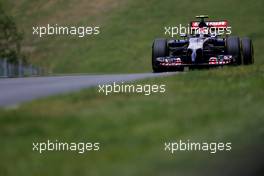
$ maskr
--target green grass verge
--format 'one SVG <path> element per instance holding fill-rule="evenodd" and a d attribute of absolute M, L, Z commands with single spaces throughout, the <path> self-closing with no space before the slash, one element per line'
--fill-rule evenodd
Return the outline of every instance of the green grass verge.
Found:
<path fill-rule="evenodd" d="M 1 158 L 0 175 L 126 175 L 191 175 L 206 171 L 210 173 L 220 171 L 235 170 L 244 159 L 248 159 L 249 165 L 241 169 L 250 168 L 251 164 L 256 165 L 258 160 L 252 157 L 259 155 L 263 147 L 264 127 L 264 111 L 263 107 L 264 99 L 264 70 L 263 66 L 238 67 L 200 71 L 195 71 L 180 75 L 171 76 L 166 78 L 158 78 L 141 81 L 142 84 L 166 84 L 166 94 L 154 94 L 147 96 L 132 94 L 122 94 L 106 96 L 99 94 L 95 88 L 64 96 L 58 96 L 36 101 L 23 105 L 17 109 L 0 111 L 0 134 L 1 138 L 0 153 Z M 65 141 L 99 141 L 101 145 L 101 151 L 96 153 L 87 153 L 83 155 L 67 152 L 52 152 L 41 154 L 32 151 L 32 142 L 48 140 L 46 139 Z M 210 142 L 214 141 L 233 142 L 233 152 L 220 152 L 214 155 L 208 153 L 194 152 L 179 152 L 172 156 L 163 150 L 163 144 L 167 141 L 180 140 L 178 139 Z"/>
<path fill-rule="evenodd" d="M 255 46 L 256 63 L 264 63 L 264 61 L 258 59 L 262 54 L 262 47 L 264 43 L 263 36 L 263 12 L 264 2 L 259 0 L 247 1 L 249 0 L 235 0 L 231 1 L 225 0 L 219 1 L 205 0 L 201 3 L 190 0 L 153 0 L 149 1 L 133 0 L 121 1 L 115 0 L 111 3 L 104 3 L 108 1 L 93 0 L 89 1 L 70 1 L 66 0 L 62 1 L 56 0 L 48 2 L 50 3 L 39 1 L 33 2 L 29 0 L 20 1 L 17 0 L 5 3 L 11 15 L 15 16 L 20 28 L 24 30 L 25 34 L 25 45 L 30 48 L 31 54 L 31 62 L 48 67 L 52 71 L 58 73 L 68 73 L 89 72 L 93 73 L 128 72 L 147 72 L 151 71 L 151 46 L 154 39 L 158 37 L 164 37 L 164 26 L 177 26 L 181 23 L 187 25 L 197 14 L 207 14 L 214 19 L 225 19 L 229 20 L 234 35 L 245 36 L 251 37 Z M 80 38 L 58 36 L 54 37 L 45 37 L 41 39 L 32 36 L 32 26 L 39 25 L 46 25 L 47 23 L 63 25 L 100 25 L 102 28 L 100 37 Z M 101 5 L 95 6 L 96 3 Z M 110 4 L 117 4 L 113 6 Z"/>

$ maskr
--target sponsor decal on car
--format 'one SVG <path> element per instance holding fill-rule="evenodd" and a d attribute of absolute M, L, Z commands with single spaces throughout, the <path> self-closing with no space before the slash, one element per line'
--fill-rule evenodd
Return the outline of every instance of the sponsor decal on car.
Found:
<path fill-rule="evenodd" d="M 207 21 L 206 24 L 208 27 L 223 28 L 227 28 L 228 26 L 228 22 L 226 21 Z M 191 23 L 191 28 L 194 29 L 198 28 L 199 27 L 199 23 L 201 22 L 194 21 L 192 22 Z"/>
<path fill-rule="evenodd" d="M 217 57 L 211 57 L 209 60 L 209 64 L 212 65 L 217 65 L 215 64 L 220 65 L 222 65 L 231 63 L 232 58 L 231 54 L 230 56 L 228 55 L 229 56 L 224 55 L 226 56 L 222 55 L 219 55 L 217 59 Z"/>

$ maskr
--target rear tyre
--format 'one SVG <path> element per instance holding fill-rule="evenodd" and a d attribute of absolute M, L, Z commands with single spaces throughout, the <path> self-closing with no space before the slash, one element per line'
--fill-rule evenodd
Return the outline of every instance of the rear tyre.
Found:
<path fill-rule="evenodd" d="M 240 50 L 240 42 L 239 37 L 235 36 L 231 36 L 226 39 L 226 50 L 228 55 L 232 55 L 235 59 L 235 64 L 240 65 L 241 65 L 242 62 Z"/>
<path fill-rule="evenodd" d="M 162 72 L 164 71 L 158 64 L 156 60 L 156 58 L 163 57 L 169 56 L 168 55 L 168 51 L 167 40 L 165 39 L 155 39 L 153 43 L 152 50 L 152 68 L 154 73 Z"/>
<path fill-rule="evenodd" d="M 249 65 L 254 63 L 254 54 L 252 41 L 247 37 L 243 38 L 241 40 L 241 46 L 242 52 L 241 50 L 244 65 Z"/>

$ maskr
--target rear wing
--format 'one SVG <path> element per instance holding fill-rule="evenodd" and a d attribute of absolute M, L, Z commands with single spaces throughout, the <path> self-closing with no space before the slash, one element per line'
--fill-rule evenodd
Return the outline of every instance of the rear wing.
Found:
<path fill-rule="evenodd" d="M 228 21 L 224 20 L 222 21 L 207 21 L 205 22 L 208 27 L 211 28 L 219 29 L 219 28 L 223 29 L 227 29 L 228 27 Z M 194 30 L 199 28 L 199 23 L 201 22 L 197 21 L 193 21 L 190 23 L 191 29 L 192 30 Z"/>

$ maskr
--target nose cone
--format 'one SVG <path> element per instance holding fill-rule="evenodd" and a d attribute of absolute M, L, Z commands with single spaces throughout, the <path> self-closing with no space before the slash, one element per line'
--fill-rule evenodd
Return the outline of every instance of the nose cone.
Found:
<path fill-rule="evenodd" d="M 193 64 L 196 60 L 196 55 L 197 57 L 196 49 L 193 49 L 192 52 L 191 57 Z"/>
<path fill-rule="evenodd" d="M 195 63 L 197 59 L 197 54 L 199 58 L 200 57 L 200 53 L 202 53 L 204 41 L 204 39 L 200 38 L 190 38 L 189 40 L 189 44 L 188 48 L 189 52 L 191 55 L 192 64 L 193 63 Z"/>

